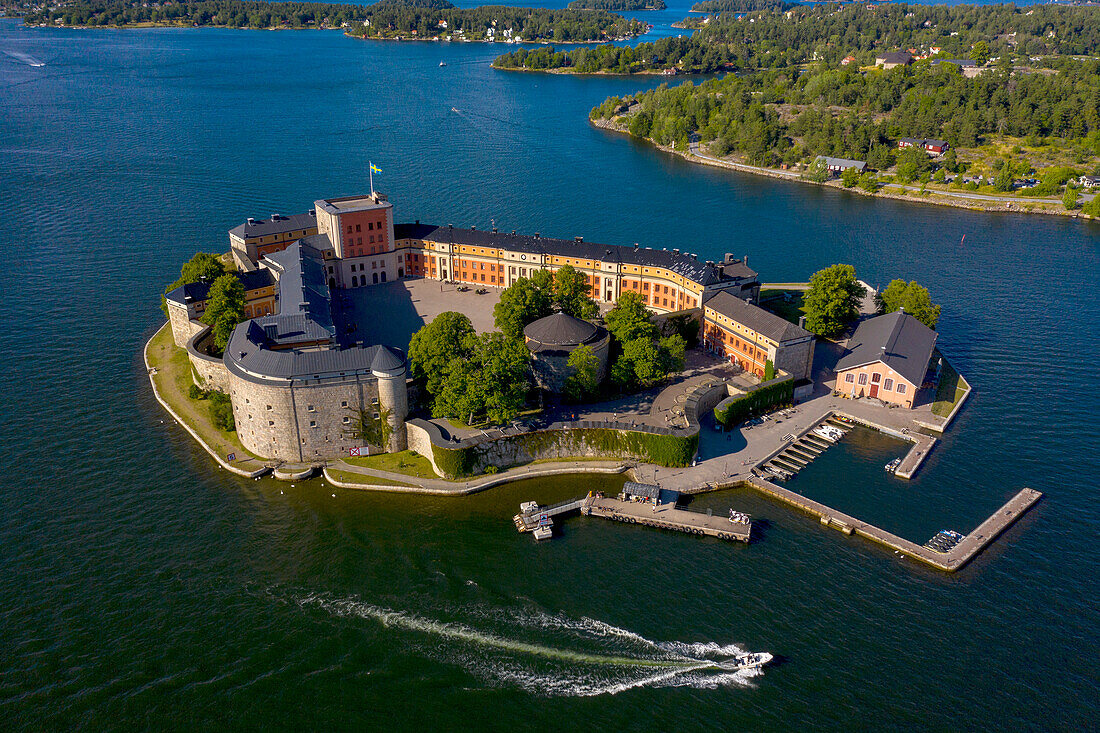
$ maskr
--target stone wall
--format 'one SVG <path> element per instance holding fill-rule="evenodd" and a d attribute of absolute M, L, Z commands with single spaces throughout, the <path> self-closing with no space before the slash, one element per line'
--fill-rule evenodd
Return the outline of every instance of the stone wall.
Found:
<path fill-rule="evenodd" d="M 168 302 L 167 305 L 174 342 L 179 348 L 186 348 L 187 342 L 194 336 L 208 327 L 199 321 L 190 319 L 187 308 Z"/>
<path fill-rule="evenodd" d="M 229 389 L 229 374 L 221 357 L 211 356 L 208 352 L 212 342 L 212 333 L 208 326 L 203 325 L 201 330 L 189 339 L 186 343 L 186 350 L 193 369 L 199 380 L 197 384 L 204 389 L 210 389 L 228 393 Z"/>
<path fill-rule="evenodd" d="M 443 475 L 435 461 L 434 453 L 432 449 L 432 440 L 431 433 L 434 432 L 438 436 L 439 432 L 435 425 L 425 420 L 415 419 L 406 422 L 407 440 L 408 449 L 426 458 L 431 464 L 433 469 L 437 475 Z"/>
<path fill-rule="evenodd" d="M 572 351 L 563 349 L 559 350 L 535 352 L 532 356 L 532 371 L 536 384 L 541 388 L 553 393 L 561 393 L 567 380 L 575 371 L 568 366 L 568 360 Z M 598 377 L 601 382 L 606 375 L 610 340 L 610 334 L 605 334 L 604 338 L 594 344 L 588 344 L 599 361 Z"/>
<path fill-rule="evenodd" d="M 776 369 L 790 374 L 797 379 L 811 379 L 814 351 L 816 342 L 816 338 L 811 337 L 796 343 L 784 345 L 775 350 L 773 359 Z"/>
<path fill-rule="evenodd" d="M 229 372 L 229 390 L 237 426 L 237 434 L 245 448 L 262 457 L 294 462 L 308 462 L 347 456 L 349 448 L 364 445 L 362 439 L 350 436 L 361 410 L 365 411 L 368 418 L 378 409 L 377 380 L 366 375 L 326 380 L 281 381 L 270 384 L 258 384 Z"/>

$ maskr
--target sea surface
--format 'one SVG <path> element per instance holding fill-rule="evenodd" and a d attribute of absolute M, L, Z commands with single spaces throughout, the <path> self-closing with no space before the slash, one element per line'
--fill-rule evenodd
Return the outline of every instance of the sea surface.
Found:
<path fill-rule="evenodd" d="M 30 29 L 0 21 L 0 185 L 5 266 L 0 269 L 0 476 L 0 711 L 6 729 L 291 729 L 484 730 L 1089 729 L 1100 719 L 1097 470 L 1100 226 L 1064 218 L 979 213 L 885 200 L 701 167 L 586 124 L 587 111 L 607 97 L 660 83 L 651 78 L 583 78 L 493 71 L 487 64 L 503 48 L 479 44 L 363 42 L 332 32 Z M 219 469 L 153 400 L 140 351 L 162 320 L 157 297 L 192 252 L 225 250 L 228 229 L 248 217 L 305 211 L 315 199 L 366 191 L 368 160 L 382 170 L 374 184 L 395 202 L 398 218 L 687 250 L 707 259 L 744 254 L 767 281 L 792 281 L 834 262 L 851 262 L 872 285 L 900 277 L 925 283 L 942 306 L 940 348 L 975 387 L 975 394 L 913 482 L 887 481 L 881 467 L 896 447 L 874 435 L 847 441 L 797 478 L 798 488 L 922 543 L 941 528 L 969 531 L 1023 485 L 1044 491 L 1045 500 L 966 571 L 952 577 L 933 572 L 745 491 L 701 496 L 692 508 L 748 511 L 759 521 L 759 540 L 746 547 L 576 517 L 548 544 L 517 534 L 509 520 L 522 500 L 555 501 L 622 480 L 598 476 L 516 484 L 458 500 L 347 492 L 321 484 L 242 480 Z M 756 677 L 710 666 L 740 650 L 772 653 L 778 661 Z"/>

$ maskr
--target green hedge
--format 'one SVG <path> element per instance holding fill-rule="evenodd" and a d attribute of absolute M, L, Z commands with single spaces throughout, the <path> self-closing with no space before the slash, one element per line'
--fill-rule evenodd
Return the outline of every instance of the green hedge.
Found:
<path fill-rule="evenodd" d="M 564 444 L 570 444 L 611 457 L 627 456 L 666 467 L 684 467 L 690 464 L 697 451 L 699 440 L 698 434 L 684 437 L 600 428 L 535 432 L 496 440 L 493 444 L 505 442 L 514 445 L 517 452 L 523 452 L 536 458 Z M 432 446 L 435 463 L 444 475 L 450 477 L 468 476 L 489 467 L 480 465 L 487 443 L 483 443 L 465 448 L 453 449 Z"/>
<path fill-rule="evenodd" d="M 768 383 L 763 383 L 753 390 L 744 394 L 728 398 L 717 406 L 714 413 L 716 420 L 726 428 L 732 427 L 753 415 L 763 413 L 778 405 L 787 404 L 793 401 L 794 379 L 788 376 L 779 381 Z"/>

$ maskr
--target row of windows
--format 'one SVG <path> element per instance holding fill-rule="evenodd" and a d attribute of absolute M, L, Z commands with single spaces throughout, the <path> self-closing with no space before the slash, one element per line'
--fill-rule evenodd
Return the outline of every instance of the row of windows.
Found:
<path fill-rule="evenodd" d="M 899 394 L 906 394 L 906 384 L 899 381 L 896 385 L 896 391 L 894 388 L 894 380 L 891 378 L 886 378 L 881 385 L 883 391 L 895 391 Z M 866 373 L 860 373 L 858 376 L 858 385 L 862 386 L 868 384 L 868 377 Z M 849 373 L 845 375 L 845 382 L 850 384 L 856 382 L 856 375 Z M 871 380 L 871 384 L 878 384 L 881 378 L 880 373 L 873 373 Z"/>
<path fill-rule="evenodd" d="M 375 228 L 375 222 L 368 222 L 368 230 L 372 232 Z M 354 232 L 362 232 L 361 224 L 354 225 Z M 352 234 L 352 225 L 348 223 L 347 228 L 347 232 Z M 378 223 L 377 227 L 380 231 L 382 228 L 382 223 Z"/>

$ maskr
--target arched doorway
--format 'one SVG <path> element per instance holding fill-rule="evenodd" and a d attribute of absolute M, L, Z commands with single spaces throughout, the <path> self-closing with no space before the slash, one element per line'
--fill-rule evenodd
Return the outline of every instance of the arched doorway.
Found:
<path fill-rule="evenodd" d="M 330 277 L 328 282 L 330 290 L 335 289 L 336 287 L 336 283 L 335 278 Z"/>
<path fill-rule="evenodd" d="M 352 287 L 357 287 L 358 285 L 358 277 L 353 275 L 352 280 Z"/>
<path fill-rule="evenodd" d="M 383 283 L 387 281 L 387 275 L 386 271 L 382 271 L 380 274 L 380 278 Z"/>
<path fill-rule="evenodd" d="M 372 272 L 373 280 L 373 284 L 377 284 L 379 282 L 378 273 L 377 272 L 373 273 Z"/>

